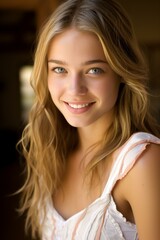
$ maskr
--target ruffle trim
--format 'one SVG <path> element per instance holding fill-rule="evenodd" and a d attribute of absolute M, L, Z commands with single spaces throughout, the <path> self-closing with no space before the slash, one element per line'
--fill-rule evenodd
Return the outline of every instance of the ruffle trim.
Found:
<path fill-rule="evenodd" d="M 128 221 L 120 211 L 118 211 L 116 204 L 112 196 L 111 195 L 111 200 L 110 205 L 108 209 L 108 213 L 110 214 L 110 212 L 114 212 L 117 216 L 118 214 L 118 216 L 123 222 L 127 224 L 131 227 L 133 227 L 136 231 L 136 225 L 135 224 Z"/>

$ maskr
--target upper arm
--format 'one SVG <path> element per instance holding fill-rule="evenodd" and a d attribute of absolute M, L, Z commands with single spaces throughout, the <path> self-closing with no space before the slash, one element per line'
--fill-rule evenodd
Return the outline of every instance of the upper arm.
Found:
<path fill-rule="evenodd" d="M 126 186 L 125 191 L 126 199 L 129 203 L 132 209 L 140 240 L 160 240 L 160 146 L 155 144 L 150 144 L 137 161 L 132 169 L 126 177 Z"/>

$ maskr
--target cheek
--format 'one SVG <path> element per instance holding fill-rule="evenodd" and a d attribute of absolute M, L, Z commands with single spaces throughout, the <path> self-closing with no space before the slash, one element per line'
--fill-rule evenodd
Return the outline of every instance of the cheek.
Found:
<path fill-rule="evenodd" d="M 108 109 L 110 109 L 114 108 L 115 105 L 118 97 L 119 87 L 119 85 L 118 84 L 114 85 L 112 84 L 111 86 L 109 83 L 108 87 L 105 88 L 105 87 L 102 89 L 103 93 L 103 100 L 102 100 L 104 104 L 104 107 Z"/>
<path fill-rule="evenodd" d="M 60 100 L 63 95 L 64 91 L 64 87 L 62 81 L 56 81 L 56 79 L 52 80 L 54 79 L 48 79 L 48 89 L 50 93 L 51 98 L 53 102 L 56 106 L 58 109 L 59 107 Z"/>
<path fill-rule="evenodd" d="M 96 89 L 98 89 L 100 94 L 109 101 L 113 101 L 113 100 L 117 101 L 116 100 L 118 96 L 119 88 L 120 83 L 119 82 L 114 80 L 109 80 L 107 84 L 105 83 L 98 88 Z"/>
<path fill-rule="evenodd" d="M 48 80 L 48 89 L 50 93 L 50 95 L 52 99 L 53 102 L 55 102 L 56 97 L 57 99 L 56 93 L 57 95 L 57 91 L 55 91 L 56 87 L 55 88 L 53 80 L 49 79 Z"/>
<path fill-rule="evenodd" d="M 57 81 L 52 79 L 53 78 L 49 78 L 48 81 L 48 88 L 51 95 L 57 95 L 58 91 L 59 93 L 60 87 L 60 83 L 59 85 Z"/>

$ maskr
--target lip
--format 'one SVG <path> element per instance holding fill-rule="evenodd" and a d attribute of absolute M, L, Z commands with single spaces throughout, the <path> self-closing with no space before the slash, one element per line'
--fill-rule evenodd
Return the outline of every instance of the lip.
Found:
<path fill-rule="evenodd" d="M 75 114 L 79 114 L 87 112 L 93 105 L 95 102 L 64 102 L 65 105 L 70 112 Z"/>

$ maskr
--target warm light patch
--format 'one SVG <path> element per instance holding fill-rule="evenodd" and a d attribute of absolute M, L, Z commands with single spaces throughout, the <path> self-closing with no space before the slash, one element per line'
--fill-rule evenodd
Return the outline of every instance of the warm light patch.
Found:
<path fill-rule="evenodd" d="M 34 92 L 30 84 L 30 78 L 32 70 L 32 66 L 28 65 L 27 66 L 23 66 L 20 70 L 19 74 L 20 80 L 20 86 L 21 104 L 21 108 L 22 118 L 25 122 L 28 118 L 28 113 L 33 103 L 34 96 Z"/>

